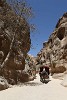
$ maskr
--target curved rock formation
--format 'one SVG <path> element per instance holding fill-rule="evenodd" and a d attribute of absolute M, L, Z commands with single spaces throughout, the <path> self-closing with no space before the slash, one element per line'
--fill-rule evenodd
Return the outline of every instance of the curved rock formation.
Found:
<path fill-rule="evenodd" d="M 51 72 L 52 74 L 55 73 L 61 73 L 65 71 L 66 69 L 67 71 L 67 13 L 64 13 L 63 15 L 59 20 L 54 31 L 53 32 L 50 36 L 47 42 L 43 43 L 43 47 L 39 53 L 37 55 L 37 60 L 41 62 L 41 60 L 44 64 L 48 64 L 51 68 Z"/>
<path fill-rule="evenodd" d="M 3 0 L 1 0 L 0 3 L 0 67 L 2 72 L 0 72 L 0 75 L 2 75 L 8 79 L 9 77 L 9 73 L 13 73 L 15 72 L 16 74 L 19 69 L 20 71 L 24 70 L 25 66 L 25 58 L 28 51 L 29 51 L 31 42 L 30 37 L 30 30 L 29 25 L 26 20 L 22 17 L 22 18 L 14 13 L 11 9 L 10 5 L 9 7 L 8 4 Z M 15 76 L 19 74 L 14 75 L 15 74 L 11 74 L 14 76 L 11 76 L 11 78 L 15 78 L 17 82 L 17 76 Z M 25 74 L 26 76 L 26 73 Z"/>

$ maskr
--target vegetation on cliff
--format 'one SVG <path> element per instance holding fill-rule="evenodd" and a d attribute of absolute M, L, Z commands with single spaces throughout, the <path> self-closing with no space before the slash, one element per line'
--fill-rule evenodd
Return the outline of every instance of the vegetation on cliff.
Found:
<path fill-rule="evenodd" d="M 0 76 L 4 76 L 7 79 L 8 83 L 13 84 L 17 84 L 18 81 L 25 82 L 23 81 L 28 81 L 28 75 L 21 70 L 24 70 L 25 66 L 25 60 L 27 53 L 30 49 L 31 40 L 30 37 L 30 28 L 29 24 L 26 19 L 26 17 L 30 15 L 30 14 L 28 15 L 29 12 L 26 10 L 24 11 L 23 9 L 27 9 L 29 8 L 25 5 L 27 4 L 23 2 L 23 0 L 22 1 L 22 3 L 17 0 L 10 0 L 9 1 L 11 1 L 11 3 L 8 2 L 8 0 L 1 0 L 0 1 Z M 22 4 L 23 8 L 21 6 Z M 16 3 L 13 3 L 14 2 Z M 11 4 L 12 3 L 12 6 Z"/>

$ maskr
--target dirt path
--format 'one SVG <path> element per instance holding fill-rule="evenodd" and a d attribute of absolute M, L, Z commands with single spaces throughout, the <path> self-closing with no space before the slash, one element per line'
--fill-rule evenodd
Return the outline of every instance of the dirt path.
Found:
<path fill-rule="evenodd" d="M 37 79 L 35 79 L 35 80 L 28 83 L 23 84 L 18 86 L 13 86 L 13 88 L 10 88 L 6 90 L 2 91 L 0 91 L 0 100 L 67 100 L 67 88 L 66 88 L 61 85 L 60 84 L 61 80 L 56 79 L 52 79 L 50 76 L 50 80 L 52 81 L 48 82 L 50 83 L 44 84 L 39 81 L 39 75 L 37 75 Z"/>

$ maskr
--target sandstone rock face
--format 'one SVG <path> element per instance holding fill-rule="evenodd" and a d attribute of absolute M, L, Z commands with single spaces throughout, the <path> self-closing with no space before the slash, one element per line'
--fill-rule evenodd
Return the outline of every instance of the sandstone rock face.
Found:
<path fill-rule="evenodd" d="M 17 70 L 24 70 L 25 66 L 25 58 L 28 51 L 29 51 L 31 42 L 30 37 L 30 29 L 28 24 L 24 18 L 19 18 L 21 17 L 15 14 L 4 0 L 1 0 L 0 3 L 0 66 L 4 65 L 2 69 L 2 74 L 0 69 L 0 73 L 2 76 L 3 74 L 6 79 L 6 75 L 8 79 L 9 77 L 7 73 L 12 72 L 12 73 L 16 72 L 17 74 Z M 11 76 L 16 78 L 17 76 L 12 74 L 14 76 Z M 4 63 L 5 61 L 5 65 Z"/>
<path fill-rule="evenodd" d="M 6 88 L 10 88 L 9 87 L 7 80 L 0 76 L 0 91 L 3 90 L 8 89 Z"/>
<path fill-rule="evenodd" d="M 28 54 L 25 61 L 25 72 L 26 70 L 29 76 L 29 80 L 31 81 L 35 79 L 36 77 L 36 58 L 33 56 L 29 54 Z"/>
<path fill-rule="evenodd" d="M 37 55 L 37 61 L 41 62 L 41 61 L 45 64 L 49 65 L 51 67 L 51 71 L 52 75 L 54 73 L 63 73 L 66 69 L 67 71 L 67 13 L 64 13 L 63 15 L 59 20 L 54 31 L 53 32 L 50 36 L 47 42 L 43 43 L 43 47 L 39 53 Z"/>

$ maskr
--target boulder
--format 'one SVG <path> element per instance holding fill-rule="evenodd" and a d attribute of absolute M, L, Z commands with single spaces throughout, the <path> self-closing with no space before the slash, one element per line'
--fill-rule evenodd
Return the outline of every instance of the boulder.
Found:
<path fill-rule="evenodd" d="M 61 85 L 64 85 L 62 86 L 67 87 L 67 74 L 66 74 L 62 82 L 61 81 Z"/>
<path fill-rule="evenodd" d="M 1 76 L 0 77 L 0 91 L 3 90 L 8 89 L 6 88 L 10 88 L 9 87 L 7 80 Z"/>
<path fill-rule="evenodd" d="M 52 76 L 52 78 L 57 79 L 63 80 L 64 78 L 64 73 L 54 73 Z"/>
<path fill-rule="evenodd" d="M 18 71 L 18 82 L 28 82 L 29 81 L 29 77 L 28 73 L 27 73 L 24 71 Z"/>

